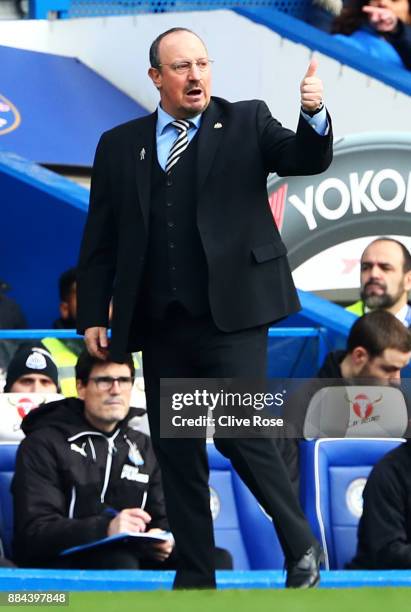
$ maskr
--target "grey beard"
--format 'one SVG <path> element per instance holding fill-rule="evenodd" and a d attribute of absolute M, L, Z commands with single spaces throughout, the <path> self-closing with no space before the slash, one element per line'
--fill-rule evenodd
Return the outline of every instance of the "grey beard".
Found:
<path fill-rule="evenodd" d="M 370 295 L 366 296 L 362 291 L 361 297 L 367 307 L 371 310 L 389 308 L 393 306 L 398 300 L 400 296 L 392 296 L 388 294 L 376 295 Z"/>

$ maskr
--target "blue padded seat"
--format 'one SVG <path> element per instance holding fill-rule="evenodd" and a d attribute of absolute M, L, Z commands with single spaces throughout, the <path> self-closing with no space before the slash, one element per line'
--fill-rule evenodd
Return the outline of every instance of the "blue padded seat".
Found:
<path fill-rule="evenodd" d="M 278 569 L 283 568 L 284 562 L 283 554 L 271 520 L 265 513 L 249 490 L 232 467 L 230 462 L 215 448 L 214 444 L 208 443 L 207 447 L 210 469 L 210 480 L 211 506 L 213 517 L 216 544 L 230 551 L 234 562 L 234 569 Z"/>
<path fill-rule="evenodd" d="M 367 438 L 343 439 L 337 438 L 302 441 L 300 445 L 300 490 L 302 506 L 315 534 L 323 546 L 325 554 L 325 564 L 327 569 L 343 569 L 345 564 L 354 557 L 357 545 L 357 527 L 362 511 L 362 492 L 371 469 L 385 454 L 400 444 L 403 440 L 399 438 Z"/>
<path fill-rule="evenodd" d="M 3 544 L 5 557 L 11 558 L 11 544 L 13 533 L 13 502 L 10 488 L 15 468 L 15 462 L 17 450 L 19 445 L 14 443 L 0 443 L 0 538 Z"/>

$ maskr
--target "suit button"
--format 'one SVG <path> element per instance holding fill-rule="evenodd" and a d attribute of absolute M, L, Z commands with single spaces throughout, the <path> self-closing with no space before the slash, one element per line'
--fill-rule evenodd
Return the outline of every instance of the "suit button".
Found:
<path fill-rule="evenodd" d="M 172 287 L 173 292 L 177 291 L 177 288 L 176 287 Z"/>
<path fill-rule="evenodd" d="M 172 250 L 175 246 L 176 245 L 172 242 L 171 243 L 170 241 L 169 246 Z"/>
<path fill-rule="evenodd" d="M 169 226 L 167 227 L 173 228 L 174 226 L 174 222 L 170 221 L 169 221 L 167 225 Z"/>
<path fill-rule="evenodd" d="M 172 202 L 167 202 L 166 205 L 167 207 L 171 207 L 172 206 Z"/>

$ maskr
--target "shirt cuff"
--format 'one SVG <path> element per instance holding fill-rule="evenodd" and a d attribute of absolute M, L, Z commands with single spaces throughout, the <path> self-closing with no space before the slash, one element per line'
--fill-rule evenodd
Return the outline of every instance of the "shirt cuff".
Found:
<path fill-rule="evenodd" d="M 313 116 L 311 116 L 306 113 L 301 109 L 301 114 L 304 118 L 319 135 L 324 136 L 328 134 L 329 128 L 325 106 L 318 113 Z"/>

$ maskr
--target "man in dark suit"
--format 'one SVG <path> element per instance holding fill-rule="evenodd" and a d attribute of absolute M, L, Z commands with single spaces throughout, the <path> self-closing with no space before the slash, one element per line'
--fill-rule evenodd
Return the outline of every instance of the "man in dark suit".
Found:
<path fill-rule="evenodd" d="M 118 127 L 103 135 L 97 149 L 93 173 L 89 214 L 82 245 L 78 276 L 78 322 L 91 354 L 121 362 L 127 351 L 142 348 L 146 395 L 152 438 L 162 470 L 169 521 L 180 552 L 180 565 L 174 584 L 175 588 L 215 587 L 213 527 L 209 504 L 208 473 L 205 439 L 161 439 L 159 432 L 160 378 L 264 377 L 266 369 L 267 332 L 269 324 L 300 309 L 286 257 L 286 251 L 268 206 L 266 183 L 268 173 L 275 171 L 282 175 L 313 174 L 326 170 L 332 159 L 331 124 L 322 103 L 322 85 L 313 60 L 301 84 L 302 114 L 296 134 L 280 126 L 262 101 L 232 103 L 210 96 L 211 66 L 204 43 L 190 30 L 176 28 L 160 35 L 151 46 L 149 75 L 160 94 L 160 105 L 154 114 Z M 273 520 L 287 560 L 287 587 L 310 587 L 318 583 L 321 553 L 295 497 L 273 439 L 218 439 L 214 440 L 219 450 L 231 459 L 233 465 Z M 113 295 L 112 339 L 109 346 L 107 336 L 109 301 Z"/>

